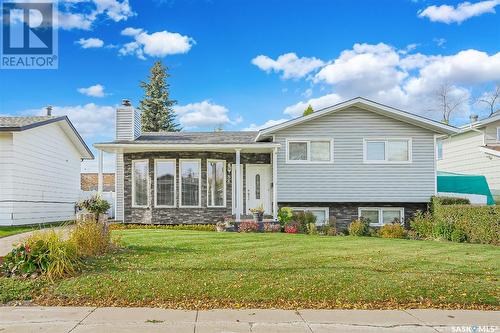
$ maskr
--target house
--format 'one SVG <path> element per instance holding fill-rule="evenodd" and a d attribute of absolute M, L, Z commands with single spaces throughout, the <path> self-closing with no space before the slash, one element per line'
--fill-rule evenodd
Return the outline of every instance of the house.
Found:
<path fill-rule="evenodd" d="M 461 127 L 459 132 L 452 135 L 438 142 L 438 170 L 448 172 L 470 175 L 480 175 L 485 176 L 492 193 L 497 199 L 500 195 L 500 111 L 498 111 L 491 116 L 485 119 L 479 121 L 473 118 L 470 124 Z"/>
<path fill-rule="evenodd" d="M 39 116 L 35 117 L 0 117 L 0 226 L 44 223 L 74 219 L 75 213 L 75 204 L 78 199 L 80 191 L 80 164 L 83 159 L 93 159 L 93 155 L 70 121 L 66 116 L 57 117 L 53 116 Z"/>
<path fill-rule="evenodd" d="M 257 132 L 196 132 L 140 133 L 140 114 L 126 101 L 116 112 L 116 141 L 94 144 L 97 149 L 116 154 L 116 219 L 129 223 L 177 224 L 182 223 L 214 223 L 231 214 L 238 221 L 250 214 L 250 209 L 262 205 L 266 214 L 276 219 L 278 209 L 285 206 L 313 212 L 319 225 L 334 220 L 340 228 L 346 227 L 354 218 L 365 217 L 376 227 L 395 220 L 405 221 L 418 210 L 425 210 L 430 197 L 436 193 L 436 136 L 456 134 L 456 128 L 361 98 L 356 98 Z"/>

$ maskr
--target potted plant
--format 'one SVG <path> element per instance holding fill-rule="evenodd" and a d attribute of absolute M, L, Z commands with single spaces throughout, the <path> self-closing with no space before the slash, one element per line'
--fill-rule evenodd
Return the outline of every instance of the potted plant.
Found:
<path fill-rule="evenodd" d="M 255 221 L 257 222 L 261 222 L 263 221 L 264 209 L 262 204 L 255 208 L 251 208 L 250 211 L 253 215 Z"/>

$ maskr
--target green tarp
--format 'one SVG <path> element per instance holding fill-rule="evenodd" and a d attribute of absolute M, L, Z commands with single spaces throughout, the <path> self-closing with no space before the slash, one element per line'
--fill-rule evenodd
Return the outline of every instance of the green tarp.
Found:
<path fill-rule="evenodd" d="M 438 171 L 437 176 L 437 192 L 444 192 L 455 193 L 472 194 L 483 195 L 487 197 L 487 204 L 490 205 L 496 204 L 494 200 L 485 177 L 478 175 L 468 175 L 445 172 Z"/>

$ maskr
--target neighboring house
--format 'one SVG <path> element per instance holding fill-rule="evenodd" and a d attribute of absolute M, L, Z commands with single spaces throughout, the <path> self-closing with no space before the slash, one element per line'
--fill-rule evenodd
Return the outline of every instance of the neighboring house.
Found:
<path fill-rule="evenodd" d="M 500 112 L 496 112 L 492 116 L 482 120 L 471 122 L 471 124 L 461 127 L 459 132 L 439 142 L 438 157 L 438 170 L 448 172 L 472 175 L 481 175 L 486 177 L 488 184 L 493 195 L 498 198 L 500 195 Z"/>
<path fill-rule="evenodd" d="M 39 116 L 41 117 L 0 117 L 0 225 L 16 225 L 44 223 L 74 219 L 75 213 L 75 203 L 78 199 L 80 191 L 80 164 L 83 159 L 93 159 L 93 155 L 67 117 Z"/>
<path fill-rule="evenodd" d="M 365 217 L 376 227 L 395 220 L 406 221 L 417 210 L 425 210 L 430 197 L 436 193 L 436 136 L 456 133 L 456 128 L 361 98 L 356 98 L 257 132 L 210 132 L 140 133 L 139 113 L 127 104 L 117 110 L 116 141 L 93 145 L 98 149 L 117 154 L 116 180 L 117 190 L 116 219 L 129 223 L 214 223 L 231 214 L 238 221 L 250 214 L 249 209 L 262 205 L 266 214 L 276 218 L 279 207 L 288 206 L 295 210 L 310 211 L 316 215 L 318 224 L 335 220 L 338 227 L 343 228 L 354 219 Z"/>
<path fill-rule="evenodd" d="M 98 191 L 98 173 L 81 173 L 81 190 L 86 192 L 89 191 Z M 102 191 L 107 192 L 115 192 L 115 173 L 103 173 L 103 187 Z"/>

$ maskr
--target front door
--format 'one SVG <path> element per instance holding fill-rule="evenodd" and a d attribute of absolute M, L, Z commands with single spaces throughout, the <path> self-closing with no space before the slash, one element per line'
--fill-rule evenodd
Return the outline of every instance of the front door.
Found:
<path fill-rule="evenodd" d="M 267 164 L 246 164 L 246 206 L 247 214 L 251 214 L 250 209 L 258 207 L 261 205 L 263 206 L 266 214 L 272 214 L 271 195 L 271 165 Z"/>

